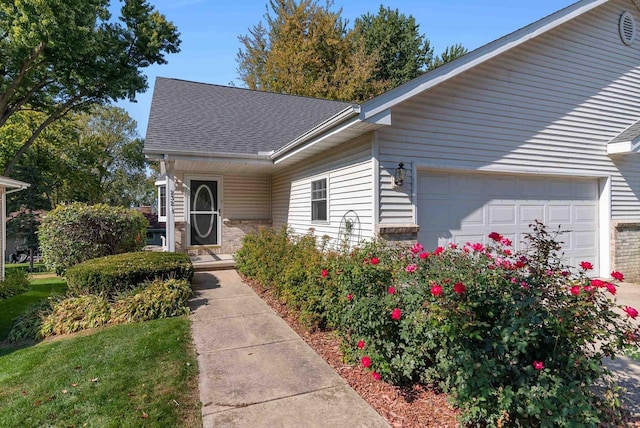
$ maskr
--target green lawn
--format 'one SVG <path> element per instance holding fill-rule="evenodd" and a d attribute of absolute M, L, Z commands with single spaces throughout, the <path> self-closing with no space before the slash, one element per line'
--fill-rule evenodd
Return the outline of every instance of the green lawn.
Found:
<path fill-rule="evenodd" d="M 66 289 L 66 284 L 63 279 L 57 277 L 37 279 L 31 279 L 31 289 L 24 293 L 12 297 L 5 300 L 0 300 L 0 341 L 5 340 L 11 329 L 13 320 L 16 316 L 25 311 L 27 307 L 42 300 L 55 293 L 63 293 Z"/>
<path fill-rule="evenodd" d="M 189 329 L 188 317 L 179 317 L 154 321 L 109 327 L 96 332 L 43 343 L 31 347 L 15 350 L 0 350 L 0 427 L 56 426 L 127 427 L 189 427 L 202 426 L 197 385 L 197 367 Z"/>

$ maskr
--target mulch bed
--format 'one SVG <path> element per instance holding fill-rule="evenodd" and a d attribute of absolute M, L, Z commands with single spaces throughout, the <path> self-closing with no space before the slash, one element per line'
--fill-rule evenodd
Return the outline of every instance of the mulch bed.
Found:
<path fill-rule="evenodd" d="M 243 278 L 245 282 L 305 340 L 340 376 L 382 416 L 394 427 L 402 428 L 415 427 L 451 428 L 459 426 L 456 420 L 457 412 L 447 401 L 446 395 L 442 393 L 437 393 L 422 385 L 416 385 L 409 387 L 397 387 L 384 382 L 373 379 L 370 372 L 360 366 L 355 366 L 344 363 L 339 347 L 339 339 L 331 332 L 318 330 L 309 331 L 302 327 L 298 321 L 297 315 L 278 300 L 272 293 L 253 281 Z"/>

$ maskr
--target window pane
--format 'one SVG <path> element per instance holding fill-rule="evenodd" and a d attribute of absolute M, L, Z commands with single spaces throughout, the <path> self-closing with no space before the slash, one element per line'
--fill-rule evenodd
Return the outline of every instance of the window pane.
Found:
<path fill-rule="evenodd" d="M 159 195 L 158 204 L 158 208 L 159 216 L 164 217 L 166 217 L 167 191 L 167 190 L 166 186 L 161 186 L 159 187 L 158 188 Z"/>
<path fill-rule="evenodd" d="M 326 201 L 313 201 L 312 204 L 312 220 L 317 220 L 326 221 L 327 219 L 327 205 Z"/>

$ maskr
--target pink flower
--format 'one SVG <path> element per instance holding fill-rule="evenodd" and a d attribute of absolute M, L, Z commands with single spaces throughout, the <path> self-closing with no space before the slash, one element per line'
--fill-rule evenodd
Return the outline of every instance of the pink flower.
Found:
<path fill-rule="evenodd" d="M 444 248 L 440 246 L 436 248 L 433 252 L 434 255 L 438 255 L 442 253 L 444 250 Z"/>
<path fill-rule="evenodd" d="M 420 243 L 415 243 L 411 249 L 411 252 L 415 254 L 417 254 L 424 250 L 424 248 Z"/>
<path fill-rule="evenodd" d="M 350 301 L 352 301 L 353 297 L 353 296 L 352 294 L 348 294 L 347 296 L 347 300 Z"/>
<path fill-rule="evenodd" d="M 485 247 L 483 244 L 479 243 L 476 243 L 472 245 L 472 249 L 477 252 L 481 252 L 484 251 Z"/>
<path fill-rule="evenodd" d="M 624 281 L 624 275 L 621 273 L 617 271 L 613 271 L 612 273 L 611 271 L 611 277 L 619 281 Z"/>
<path fill-rule="evenodd" d="M 394 320 L 400 320 L 402 313 L 400 309 L 399 308 L 395 308 L 392 312 L 391 317 Z"/>
<path fill-rule="evenodd" d="M 554 272 L 551 270 L 546 270 L 546 272 L 545 272 L 547 276 L 553 276 Z"/>
<path fill-rule="evenodd" d="M 370 263 L 374 265 L 380 264 L 379 263 L 379 259 L 377 257 L 373 257 L 370 259 Z"/>
<path fill-rule="evenodd" d="M 364 264 L 368 264 L 370 260 L 367 258 L 366 257 L 363 261 Z"/>
<path fill-rule="evenodd" d="M 454 286 L 453 289 L 455 293 L 460 294 L 464 293 L 466 290 L 466 289 L 465 285 L 461 282 L 457 282 Z"/>
<path fill-rule="evenodd" d="M 508 256 L 512 255 L 512 252 L 510 250 L 506 249 L 503 251 L 504 255 Z"/>
<path fill-rule="evenodd" d="M 592 280 L 591 281 L 591 285 L 594 287 L 598 288 L 602 288 L 605 286 L 605 282 L 599 279 L 594 279 Z"/>
<path fill-rule="evenodd" d="M 363 367 L 368 368 L 371 366 L 371 361 L 370 357 L 366 356 L 363 356 L 361 360 Z"/>
<path fill-rule="evenodd" d="M 570 272 L 568 271 L 562 271 L 561 274 L 563 277 L 568 277 L 570 274 Z"/>
<path fill-rule="evenodd" d="M 357 343 L 357 347 L 360 349 L 363 349 L 365 346 L 365 342 L 362 340 L 361 340 Z"/>
<path fill-rule="evenodd" d="M 613 295 L 615 295 L 617 290 L 615 285 L 610 283 L 606 283 L 605 285 L 608 291 Z"/>
<path fill-rule="evenodd" d="M 326 278 L 328 274 L 328 270 L 327 269 L 323 269 L 321 272 L 321 276 L 324 278 Z"/>
<path fill-rule="evenodd" d="M 441 286 L 436 284 L 437 285 L 433 285 L 431 289 L 431 294 L 436 297 L 441 295 L 443 290 Z"/>
<path fill-rule="evenodd" d="M 540 371 L 544 370 L 544 363 L 541 361 L 533 361 L 533 366 L 536 370 Z"/>
<path fill-rule="evenodd" d="M 582 261 L 579 266 L 585 270 L 592 270 L 593 268 L 593 264 L 587 261 Z"/>
<path fill-rule="evenodd" d="M 512 246 L 512 241 L 511 241 L 507 238 L 503 238 L 501 241 L 501 243 L 505 246 L 509 247 Z M 507 251 L 509 250 L 504 250 Z"/>
<path fill-rule="evenodd" d="M 636 319 L 637 315 L 638 317 L 638 312 L 635 308 L 627 306 L 625 306 L 623 310 L 627 313 L 627 315 L 631 317 L 632 319 Z"/>
<path fill-rule="evenodd" d="M 530 288 L 528 284 L 525 282 L 523 280 L 520 284 L 522 288 L 523 287 L 524 289 L 528 289 Z"/>
<path fill-rule="evenodd" d="M 522 260 L 518 260 L 515 264 L 514 266 L 516 269 L 520 269 L 525 267 L 527 265 Z"/>
<path fill-rule="evenodd" d="M 579 295 L 580 293 L 580 287 L 578 286 L 572 286 L 570 289 L 570 293 L 573 295 Z"/>
<path fill-rule="evenodd" d="M 411 264 L 407 266 L 406 265 L 405 271 L 409 273 L 410 273 L 414 272 L 417 268 L 417 265 L 415 264 Z"/>
<path fill-rule="evenodd" d="M 375 372 L 372 372 L 372 377 L 376 380 L 381 380 L 381 375 L 377 372 L 373 371 Z"/>
<path fill-rule="evenodd" d="M 430 254 L 428 253 L 430 252 L 421 252 L 419 255 L 420 259 L 424 260 L 424 259 L 428 258 Z"/>
<path fill-rule="evenodd" d="M 497 242 L 501 241 L 503 238 L 503 236 L 496 232 L 493 232 L 488 235 L 488 237 L 491 239 Z"/>
<path fill-rule="evenodd" d="M 592 292 L 596 289 L 594 287 L 590 285 L 585 285 L 587 286 L 583 286 L 585 287 L 583 288 L 585 292 Z"/>
<path fill-rule="evenodd" d="M 457 249 L 458 245 L 455 243 L 450 243 L 449 246 L 452 249 Z"/>
<path fill-rule="evenodd" d="M 391 294 L 395 294 L 396 290 L 393 286 L 390 286 L 388 289 L 388 293 Z"/>

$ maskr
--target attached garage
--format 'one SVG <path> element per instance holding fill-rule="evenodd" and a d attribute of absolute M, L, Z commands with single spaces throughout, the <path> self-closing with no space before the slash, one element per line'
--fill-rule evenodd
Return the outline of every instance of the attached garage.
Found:
<path fill-rule="evenodd" d="M 583 259 L 594 263 L 594 272 L 599 272 L 599 218 L 599 185 L 597 179 L 591 179 L 518 175 L 489 174 L 433 171 L 418 172 L 417 201 L 417 221 L 420 226 L 418 239 L 427 249 L 451 243 L 481 242 L 486 244 L 490 232 L 497 232 L 511 239 L 517 249 L 521 248 L 524 235 L 531 231 L 529 225 L 538 220 L 547 225 L 550 232 L 560 228 L 565 232 L 558 238 L 562 243 L 566 263 L 576 267 Z"/>

